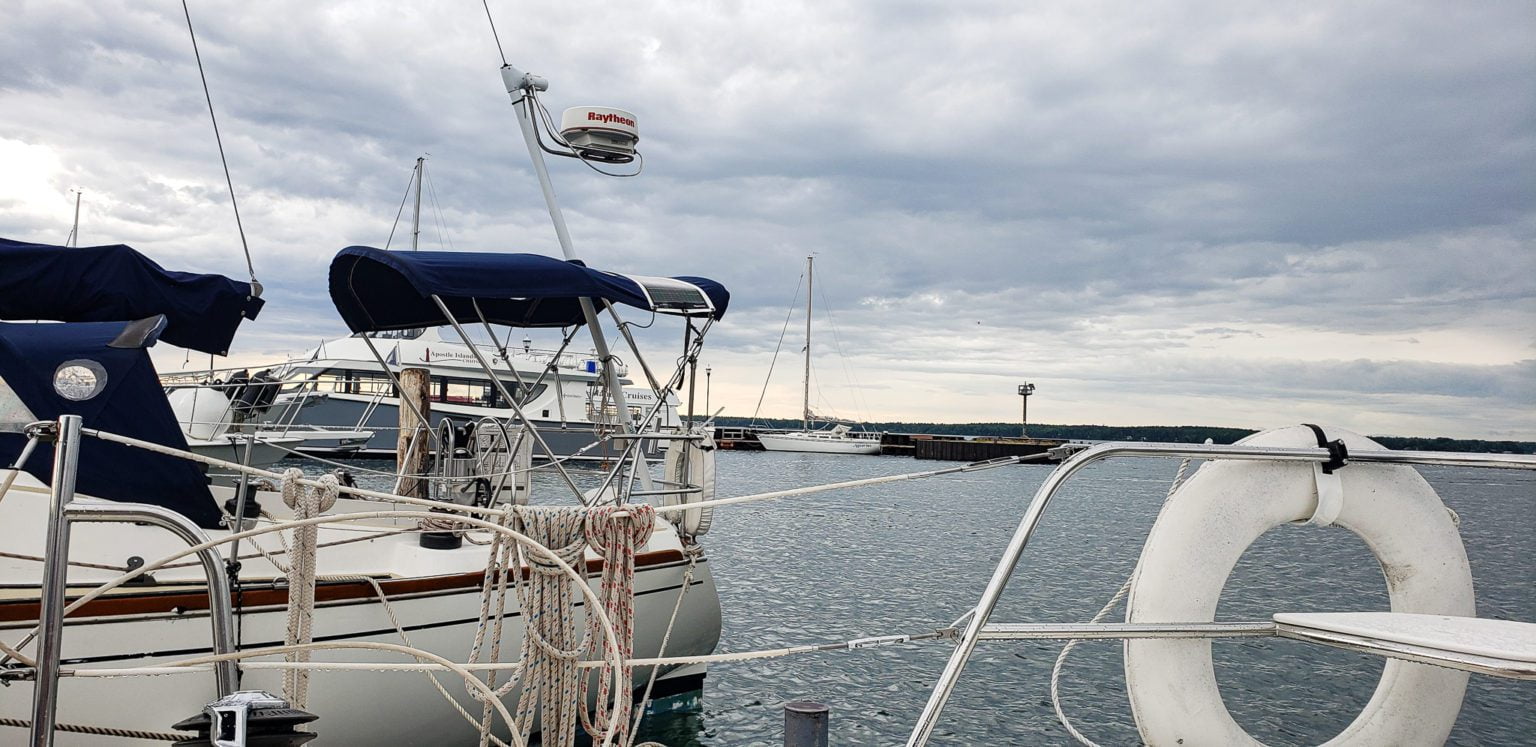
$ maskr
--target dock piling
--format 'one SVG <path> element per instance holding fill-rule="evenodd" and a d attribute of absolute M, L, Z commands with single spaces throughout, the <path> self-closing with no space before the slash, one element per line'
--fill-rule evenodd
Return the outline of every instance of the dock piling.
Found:
<path fill-rule="evenodd" d="M 784 705 L 785 723 L 784 747 L 828 747 L 829 719 L 830 709 L 827 705 L 810 701 L 792 701 Z"/>

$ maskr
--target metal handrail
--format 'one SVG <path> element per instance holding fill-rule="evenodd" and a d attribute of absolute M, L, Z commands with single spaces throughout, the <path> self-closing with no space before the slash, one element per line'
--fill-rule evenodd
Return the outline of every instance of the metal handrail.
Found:
<path fill-rule="evenodd" d="M 158 506 L 126 503 L 74 503 L 82 421 L 79 415 L 62 415 L 54 426 L 56 439 L 45 544 L 44 574 L 40 588 L 37 656 L 29 744 L 35 747 L 52 747 L 56 722 L 71 524 L 77 522 L 129 522 L 155 525 L 174 533 L 193 547 L 209 541 L 200 528 L 180 514 Z M 233 618 L 230 595 L 218 551 L 210 547 L 198 553 L 208 579 L 209 606 L 215 653 L 233 653 Z M 238 685 L 238 673 L 233 660 L 216 664 L 217 685 L 220 697 L 233 692 Z"/>
<path fill-rule="evenodd" d="M 185 516 L 164 507 L 130 503 L 89 503 L 71 502 L 65 509 L 67 519 L 74 523 L 128 523 L 153 525 L 172 533 L 192 547 L 207 543 L 210 539 L 198 526 Z M 216 654 L 234 653 L 234 624 L 230 590 L 221 555 L 215 548 L 206 548 L 196 553 L 208 581 L 207 585 L 213 648 Z M 237 662 L 230 660 L 214 662 L 219 698 L 238 690 L 238 673 Z"/>
<path fill-rule="evenodd" d="M 1334 457 L 1328 449 L 1319 447 L 1263 447 L 1259 446 L 1125 443 L 1110 442 L 1094 445 L 1065 459 L 1039 487 L 1021 519 L 964 629 L 958 637 L 955 649 L 935 685 L 906 744 L 910 747 L 926 745 L 951 694 L 978 641 L 986 637 L 989 619 L 1027 544 L 1032 537 L 1048 505 L 1060 487 L 1075 474 L 1092 463 L 1115 457 L 1181 458 L 1326 463 Z M 1350 462 L 1536 470 L 1536 455 L 1484 454 L 1427 451 L 1351 450 L 1348 456 Z"/>

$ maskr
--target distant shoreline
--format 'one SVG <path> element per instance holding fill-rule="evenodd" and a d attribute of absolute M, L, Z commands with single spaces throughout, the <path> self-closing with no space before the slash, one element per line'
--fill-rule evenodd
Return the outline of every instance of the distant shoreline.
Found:
<path fill-rule="evenodd" d="M 1208 438 L 1218 444 L 1229 444 L 1258 431 L 1249 429 L 1207 426 L 1125 426 L 1029 424 L 1028 436 L 1036 438 L 1101 441 L 1143 441 L 1186 443 L 1202 443 Z M 1380 435 L 1371 435 L 1372 439 L 1393 450 L 1412 450 L 1536 454 L 1536 442 L 1523 441 Z M 862 424 L 868 430 L 903 433 L 1003 437 L 1020 435 L 1020 425 L 1016 423 L 942 423 L 881 422 Z M 716 419 L 716 425 L 732 427 L 757 426 L 771 428 L 800 428 L 801 420 L 752 418 L 721 416 Z"/>

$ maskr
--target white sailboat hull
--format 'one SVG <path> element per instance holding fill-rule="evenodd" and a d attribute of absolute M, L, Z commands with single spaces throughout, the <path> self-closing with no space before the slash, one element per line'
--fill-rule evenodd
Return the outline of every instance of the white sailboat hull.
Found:
<path fill-rule="evenodd" d="M 846 435 L 836 435 L 829 432 L 787 432 L 785 433 L 758 433 L 758 439 L 766 451 L 776 451 L 843 454 L 858 455 L 878 455 L 881 450 L 881 442 L 876 438 L 859 438 Z"/>
<path fill-rule="evenodd" d="M 321 528 L 318 564 L 321 574 L 359 574 L 377 577 L 410 644 L 458 662 L 467 661 L 479 621 L 481 581 L 488 548 L 467 543 L 455 550 L 424 549 L 413 534 L 391 534 L 340 545 L 323 545 L 391 528 L 354 525 Z M 145 667 L 211 653 L 211 630 L 201 572 L 195 567 L 155 572 L 156 585 L 124 588 L 68 617 L 62 635 L 65 669 Z M 320 716 L 313 726 L 325 743 L 415 745 L 473 743 L 475 732 L 420 672 L 316 671 L 310 680 L 307 710 Z M 213 673 L 204 672 L 123 679 L 62 677 L 57 722 L 164 732 L 217 697 Z M 635 589 L 635 656 L 656 656 L 689 567 L 672 526 L 659 520 L 654 536 L 637 554 Z M 314 617 L 314 640 L 404 643 L 371 585 L 354 581 L 321 582 Z M 286 628 L 286 591 L 271 580 L 282 575 L 261 557 L 245 558 L 243 599 L 236 614 L 240 648 L 281 645 Z M 160 529 L 128 525 L 75 524 L 70 560 L 121 565 L 129 555 L 152 560 L 185 547 Z M 695 567 L 664 654 L 691 655 L 712 653 L 721 632 L 721 611 L 707 560 L 701 557 Z M 0 546 L 16 554 L 40 555 L 48 489 L 24 475 L 0 506 Z M 35 625 L 41 564 L 20 559 L 0 558 L 0 638 L 13 643 Z M 516 661 L 525 630 L 516 596 L 509 594 L 500 660 Z M 13 682 L 0 699 L 0 718 L 29 719 L 32 684 Z M 314 654 L 315 661 L 402 662 L 407 658 L 387 651 L 337 650 Z M 273 670 L 245 670 L 240 687 L 281 693 L 281 672 Z M 117 573 L 78 566 L 70 569 L 71 597 Z M 61 733 L 61 745 L 156 745 L 162 743 Z M 439 673 L 438 680 L 468 712 L 479 716 L 481 706 L 469 699 L 457 675 Z M 257 498 L 281 519 L 286 513 L 277 495 L 263 492 Z M 337 511 L 378 507 L 342 500 Z M 642 688 L 650 670 L 636 668 L 634 677 Z M 280 551 L 270 534 L 261 544 L 270 551 Z M 515 711 L 516 690 L 504 700 Z M 6 730 L 4 742 L 25 732 Z M 588 584 L 599 586 L 594 567 Z M 584 606 L 575 609 L 579 626 Z"/>

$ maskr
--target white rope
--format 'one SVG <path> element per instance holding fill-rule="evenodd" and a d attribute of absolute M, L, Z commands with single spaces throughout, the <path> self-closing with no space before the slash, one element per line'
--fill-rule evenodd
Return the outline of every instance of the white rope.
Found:
<path fill-rule="evenodd" d="M 514 506 L 515 525 L 541 546 L 550 549 L 551 557 L 541 557 L 520 547 L 521 564 L 529 568 L 529 581 L 516 586 L 526 625 L 521 651 L 523 690 L 517 706 L 517 720 L 527 737 L 537 712 L 541 720 L 541 744 L 557 747 L 573 747 L 578 719 L 574 712 L 585 707 L 578 699 L 581 673 L 577 663 L 586 645 L 585 637 L 578 641 L 569 579 L 561 575 L 551 560 L 578 566 L 585 577 L 584 507 Z M 617 657 L 617 647 L 608 652 Z M 589 608 L 595 614 L 602 611 Z"/>
<path fill-rule="evenodd" d="M 82 434 L 110 442 L 131 446 L 155 453 L 178 457 L 191 461 L 232 470 L 250 475 L 279 481 L 284 478 L 281 474 L 187 451 L 167 447 L 151 442 L 93 429 L 82 429 Z M 338 492 L 373 500 L 449 510 L 495 517 L 504 513 L 501 509 L 463 505 L 410 497 L 352 486 L 338 486 Z M 299 484 L 314 488 L 326 487 L 319 480 L 304 478 L 295 481 Z"/>
<path fill-rule="evenodd" d="M 517 583 L 516 545 L 506 541 L 505 534 L 492 534 L 481 590 L 481 606 L 475 638 L 468 659 L 470 663 L 477 662 L 481 654 L 487 628 L 491 633 L 490 664 L 499 664 L 501 643 L 506 610 L 508 582 Z M 479 727 L 481 747 L 498 740 L 491 734 L 490 703 L 483 706 Z M 487 670 L 486 683 L 499 697 L 510 691 L 520 680 L 515 675 L 502 687 L 496 687 L 496 675 L 500 668 Z M 498 519 L 505 527 L 512 521 L 513 515 L 509 513 Z M 521 673 L 521 662 L 517 662 L 514 671 Z M 493 597 L 495 608 L 492 612 Z"/>
<path fill-rule="evenodd" d="M 1076 729 L 1061 705 L 1059 686 L 1060 676 L 1069 654 L 1081 642 L 1078 638 L 1066 642 L 1052 666 L 1050 681 L 1050 697 L 1052 706 L 1058 720 L 1074 739 L 1087 747 L 1101 747 Z M 1134 570 L 1126 578 L 1115 594 L 1110 599 L 1088 623 L 1092 624 L 1100 623 L 1128 594 L 1134 575 Z M 1185 480 L 1186 471 L 1192 461 L 1186 457 L 1181 463 L 1161 505 L 1166 505 Z"/>
<path fill-rule="evenodd" d="M 308 524 L 295 527 L 293 544 L 289 554 L 291 561 L 287 570 L 288 598 L 286 644 L 292 646 L 311 643 L 315 593 L 318 525 Z M 295 519 L 302 520 L 313 518 L 333 507 L 337 498 L 337 481 L 333 475 L 321 476 L 322 488 L 306 489 L 298 482 L 303 476 L 302 469 L 290 468 L 283 475 L 282 495 L 285 504 L 293 510 Z M 284 674 L 283 689 L 285 698 L 296 709 L 306 709 L 309 674 L 306 669 L 296 669 Z M 295 649 L 287 655 L 290 662 L 308 662 L 309 649 Z"/>
<path fill-rule="evenodd" d="M 6 474 L 3 483 L 0 483 L 0 500 L 3 500 L 10 490 L 16 479 L 22 471 L 19 467 L 15 469 L 5 469 Z"/>
<path fill-rule="evenodd" d="M 604 560 L 600 588 L 606 611 L 618 634 L 616 640 L 600 638 L 592 618 L 588 618 L 586 639 L 593 645 L 616 646 L 620 660 L 628 660 L 633 654 L 634 620 L 634 565 L 636 550 L 650 540 L 655 524 L 654 506 L 643 504 L 593 507 L 586 512 L 584 532 L 586 541 Z M 633 699 L 632 668 L 627 663 L 618 674 L 605 668 L 599 673 L 596 711 L 589 720 L 585 706 L 579 710 L 584 728 L 593 736 L 617 726 L 619 742 L 627 745 L 630 736 L 629 709 Z M 610 681 L 618 685 L 612 699 L 616 706 L 611 712 L 607 708 Z M 586 703 L 588 679 L 582 676 L 580 703 Z"/>
<path fill-rule="evenodd" d="M 286 645 L 244 650 L 230 653 L 193 657 L 142 670 L 172 670 L 158 673 L 174 673 L 178 671 L 201 671 L 221 661 L 240 661 L 248 658 L 290 654 L 296 651 L 311 652 L 319 650 L 374 650 L 400 653 L 429 662 L 436 668 L 457 673 L 475 690 L 476 697 L 492 702 L 505 722 L 512 726 L 516 740 L 516 728 L 511 714 L 502 703 L 489 692 L 473 673 L 461 665 L 432 652 L 410 646 L 380 642 L 356 641 L 334 641 L 328 642 Z M 249 662 L 241 665 L 248 669 L 301 669 L 306 671 L 325 667 L 312 662 L 286 662 Z M 68 676 L 85 677 L 115 677 L 139 674 L 137 670 L 98 670 L 69 670 Z"/>
<path fill-rule="evenodd" d="M 972 463 L 956 467 L 819 485 L 690 503 L 655 507 L 658 513 L 679 513 L 692 510 L 788 497 L 793 497 L 837 490 L 864 487 L 895 482 L 928 478 L 953 474 L 979 471 L 1049 458 L 1047 453 L 1004 458 Z"/>
<path fill-rule="evenodd" d="M 1050 455 L 1042 453 L 983 461 L 949 468 L 835 483 L 718 499 L 703 502 L 656 507 L 656 512 L 666 514 L 719 506 L 814 494 L 823 492 L 985 470 L 1045 459 Z M 93 429 L 81 429 L 84 435 L 122 444 L 270 479 L 282 479 L 280 474 L 186 451 L 171 448 L 150 442 Z M 506 510 L 414 498 L 351 486 L 340 486 L 339 491 L 356 497 L 494 517 L 504 514 Z M 299 483 L 312 487 L 322 487 L 318 481 L 305 479 Z"/>
<path fill-rule="evenodd" d="M 679 665 L 725 663 L 779 658 L 792 655 L 850 651 L 950 638 L 957 634 L 957 629 L 945 628 L 924 633 L 853 639 L 830 643 L 801 645 L 769 649 L 701 655 L 626 659 L 624 663 L 632 666 L 659 667 Z M 366 662 L 244 662 L 242 669 L 283 670 L 302 668 L 314 671 L 431 672 L 449 671 L 458 672 L 516 671 L 523 667 L 521 662 L 467 663 L 450 666 L 431 663 Z M 101 668 L 62 670 L 61 676 L 111 678 L 138 676 L 158 676 L 205 672 L 213 670 L 207 656 L 155 666 L 126 668 Z M 581 669 L 606 669 L 614 666 L 611 659 L 577 661 L 576 666 Z M 281 653 L 283 646 L 260 650 L 259 656 Z M 327 644 L 312 644 L 318 647 Z"/>

